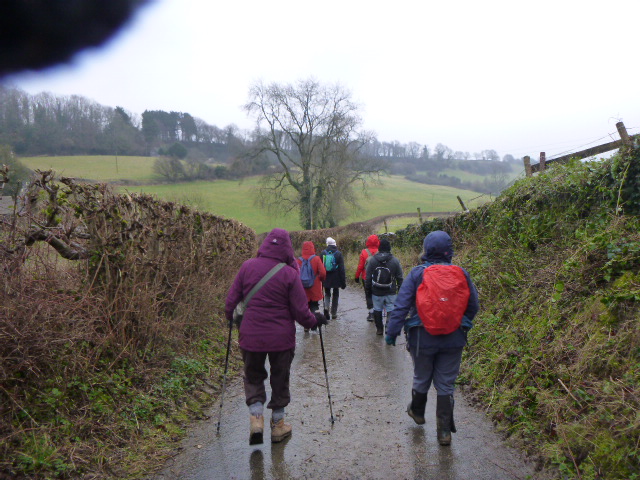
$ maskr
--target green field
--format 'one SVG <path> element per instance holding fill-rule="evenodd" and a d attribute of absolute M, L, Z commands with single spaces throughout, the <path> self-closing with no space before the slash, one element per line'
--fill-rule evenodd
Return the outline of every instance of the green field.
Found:
<path fill-rule="evenodd" d="M 254 205 L 255 192 L 258 187 L 259 176 L 240 181 L 220 180 L 209 182 L 201 182 L 161 185 L 149 185 L 129 187 L 125 190 L 149 193 L 163 199 L 191 205 L 197 208 L 230 218 L 236 219 L 255 229 L 259 233 L 277 227 L 293 230 L 300 229 L 296 215 L 290 214 L 281 218 L 272 217 Z M 398 176 L 383 178 L 383 185 L 370 190 L 368 198 L 361 198 L 361 210 L 344 221 L 344 224 L 356 221 L 363 221 L 381 215 L 416 212 L 419 207 L 423 213 L 431 212 L 459 211 L 461 207 L 456 197 L 458 194 L 469 207 L 476 206 L 488 200 L 488 195 L 469 201 L 479 195 L 474 192 L 449 187 L 420 184 L 408 181 Z"/>
<path fill-rule="evenodd" d="M 58 175 L 103 182 L 126 183 L 131 185 L 117 187 L 122 191 L 149 193 L 162 199 L 190 205 L 197 209 L 240 221 L 253 228 L 259 233 L 278 227 L 296 231 L 301 228 L 295 213 L 277 218 L 258 208 L 254 203 L 260 177 L 247 178 L 242 180 L 226 180 L 206 181 L 172 184 L 161 184 L 152 169 L 156 157 L 100 156 L 69 156 L 65 157 L 32 157 L 19 159 L 29 168 L 42 170 L 53 169 Z M 456 197 L 460 196 L 469 209 L 489 200 L 488 196 L 480 196 L 474 192 L 442 186 L 428 185 L 409 181 L 400 176 L 382 177 L 383 184 L 370 189 L 367 197 L 360 197 L 361 210 L 350 216 L 343 224 L 366 220 L 383 215 L 417 212 L 418 207 L 426 218 L 428 212 L 460 211 L 461 207 Z M 399 229 L 395 220 L 391 230 Z"/>
<path fill-rule="evenodd" d="M 41 157 L 25 157 L 19 159 L 25 166 L 33 170 L 54 170 L 58 175 L 102 182 L 121 182 L 150 183 L 158 181 L 158 177 L 153 170 L 153 166 L 157 157 L 121 156 L 45 156 Z"/>

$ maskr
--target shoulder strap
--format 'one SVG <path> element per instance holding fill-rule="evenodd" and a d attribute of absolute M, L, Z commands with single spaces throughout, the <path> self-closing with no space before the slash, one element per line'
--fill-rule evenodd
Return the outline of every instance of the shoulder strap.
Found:
<path fill-rule="evenodd" d="M 367 248 L 365 249 L 368 255 L 368 256 L 372 256 L 372 255 L 369 249 Z"/>
<path fill-rule="evenodd" d="M 245 307 L 248 306 L 249 302 L 254 295 L 266 282 L 276 274 L 279 270 L 285 266 L 285 263 L 279 263 L 273 267 L 269 271 L 252 289 L 247 296 L 244 301 Z"/>
<path fill-rule="evenodd" d="M 417 267 L 422 267 L 422 272 L 424 273 L 425 270 L 429 267 L 435 264 L 432 263 L 430 262 L 426 262 L 422 264 Z"/>

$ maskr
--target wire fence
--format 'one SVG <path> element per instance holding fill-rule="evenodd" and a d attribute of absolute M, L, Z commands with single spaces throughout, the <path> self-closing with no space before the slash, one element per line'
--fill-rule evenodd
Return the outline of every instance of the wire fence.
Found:
<path fill-rule="evenodd" d="M 613 152 L 625 144 L 631 144 L 635 141 L 640 141 L 640 133 L 629 135 L 629 132 L 640 132 L 640 127 L 634 127 L 626 128 L 622 122 L 618 122 L 616 126 L 619 139 L 614 138 L 614 132 L 602 137 L 563 151 L 546 158 L 545 152 L 540 153 L 540 163 L 531 165 L 529 156 L 523 157 L 524 168 L 517 173 L 512 179 L 505 184 L 502 190 L 510 187 L 522 179 L 544 169 L 546 164 L 556 162 L 565 162 L 573 158 L 583 159 L 603 153 Z M 385 233 L 391 234 L 397 230 L 406 228 L 410 223 L 421 223 L 426 219 L 456 213 L 458 212 L 428 212 L 422 213 L 418 207 L 416 218 L 409 218 L 402 220 L 395 218 L 391 221 L 384 219 L 384 225 Z M 463 211 L 468 211 L 468 207 L 475 207 L 492 200 L 499 192 L 488 192 L 464 200 L 459 196 L 457 196 Z M 592 146 L 606 139 L 611 139 L 612 142 Z M 403 214 L 407 216 L 412 214 Z"/>
<path fill-rule="evenodd" d="M 629 135 L 628 130 L 638 130 L 638 126 L 627 129 L 622 121 L 619 121 L 616 126 L 619 139 L 614 139 L 615 134 L 611 134 L 576 148 L 582 148 L 582 150 L 576 151 L 567 150 L 547 159 L 545 152 L 540 152 L 539 162 L 536 164 L 531 164 L 531 158 L 526 155 L 523 159 L 526 175 L 530 176 L 534 173 L 545 169 L 547 164 L 555 162 L 558 163 L 565 163 L 572 159 L 583 159 L 601 154 L 615 151 L 624 145 L 631 145 L 635 141 L 640 139 L 640 134 L 633 135 Z M 611 142 L 606 143 L 584 149 L 584 147 L 603 140 L 608 137 L 612 138 Z"/>

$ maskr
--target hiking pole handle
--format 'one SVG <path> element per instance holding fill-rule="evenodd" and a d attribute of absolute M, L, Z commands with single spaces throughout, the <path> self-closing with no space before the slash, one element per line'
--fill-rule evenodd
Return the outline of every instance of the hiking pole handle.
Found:
<path fill-rule="evenodd" d="M 331 420 L 332 425 L 335 422 L 332 409 L 332 403 L 329 386 L 328 374 L 326 361 L 324 345 L 321 324 L 318 328 L 320 338 L 321 348 L 323 361 L 325 377 L 327 388 Z"/>
<path fill-rule="evenodd" d="M 226 381 L 228 369 L 230 349 L 231 344 L 233 324 L 233 320 L 229 320 L 229 328 L 225 359 L 224 373 L 223 378 L 223 384 L 222 388 L 221 397 L 218 420 L 216 429 L 216 433 L 219 434 L 220 430 L 221 420 L 225 389 L 226 389 Z"/>

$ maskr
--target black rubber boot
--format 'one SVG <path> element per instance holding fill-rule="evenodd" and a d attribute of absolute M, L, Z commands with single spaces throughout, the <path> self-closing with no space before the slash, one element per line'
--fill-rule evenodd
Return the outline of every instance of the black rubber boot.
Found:
<path fill-rule="evenodd" d="M 436 410 L 437 430 L 437 436 L 439 444 L 446 446 L 451 444 L 451 432 L 455 433 L 456 431 L 455 425 L 453 417 L 454 401 L 453 395 L 439 395 L 437 398 Z"/>
<path fill-rule="evenodd" d="M 376 327 L 376 334 L 379 335 L 383 335 L 384 331 L 383 326 L 382 312 L 380 311 L 374 311 L 373 314 L 374 319 Z"/>
<path fill-rule="evenodd" d="M 334 298 L 333 302 L 331 304 L 331 317 L 332 319 L 336 319 L 337 317 L 338 301 Z"/>
<path fill-rule="evenodd" d="M 427 400 L 427 393 L 420 393 L 413 389 L 412 392 L 412 400 L 409 404 L 407 408 L 407 412 L 410 417 L 414 420 L 417 425 L 422 425 L 426 422 L 424 416 Z"/>

